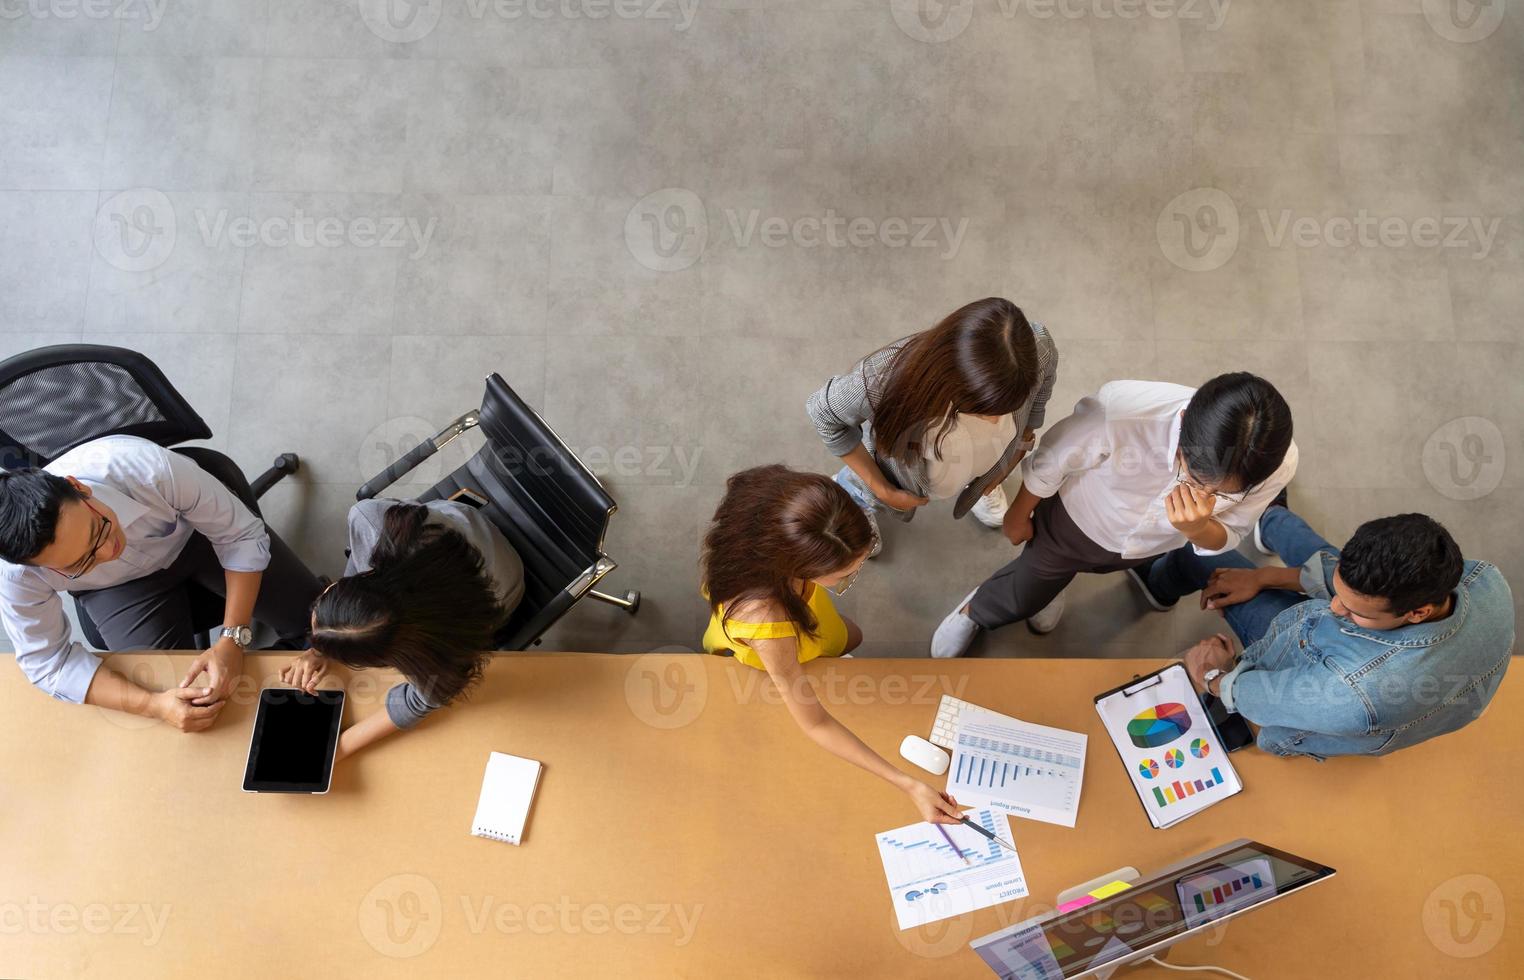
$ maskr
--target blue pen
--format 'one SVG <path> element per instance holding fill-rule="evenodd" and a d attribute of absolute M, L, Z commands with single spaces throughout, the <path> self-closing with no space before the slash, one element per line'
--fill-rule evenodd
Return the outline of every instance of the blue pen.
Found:
<path fill-rule="evenodd" d="M 956 845 L 941 824 L 934 824 L 952 849 L 967 864 L 971 864 L 965 853 Z"/>

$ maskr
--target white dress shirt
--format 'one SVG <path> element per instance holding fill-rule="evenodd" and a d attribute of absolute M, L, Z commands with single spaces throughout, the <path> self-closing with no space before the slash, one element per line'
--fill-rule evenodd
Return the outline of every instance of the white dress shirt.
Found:
<path fill-rule="evenodd" d="M 225 570 L 244 572 L 263 571 L 269 563 L 269 537 L 264 524 L 230 490 L 188 458 L 136 436 L 112 436 L 85 443 L 55 460 L 45 468 L 58 476 L 73 476 L 89 488 L 100 503 L 114 512 L 127 540 L 120 557 L 100 564 L 73 581 L 50 569 L 0 561 L 0 617 L 15 651 L 16 662 L 31 682 L 58 700 L 82 703 L 102 659 L 72 639 L 60 592 L 98 590 L 138 579 L 169 566 L 179 555 L 193 530 L 207 537 Z"/>
<path fill-rule="evenodd" d="M 1022 462 L 1025 488 L 1041 499 L 1059 493 L 1069 517 L 1093 542 L 1128 559 L 1149 557 L 1177 549 L 1188 539 L 1168 522 L 1164 501 L 1177 483 L 1175 462 L 1180 438 L 1181 414 L 1196 389 L 1164 382 L 1118 381 L 1105 384 L 1095 395 L 1080 399 L 1071 415 L 1048 428 L 1038 448 Z M 1297 467 L 1298 451 L 1293 442 L 1279 468 L 1241 501 L 1217 496 L 1212 515 L 1228 532 L 1224 546 L 1213 551 L 1192 545 L 1196 553 L 1205 557 L 1234 550 L 1277 494 L 1289 483 Z"/>

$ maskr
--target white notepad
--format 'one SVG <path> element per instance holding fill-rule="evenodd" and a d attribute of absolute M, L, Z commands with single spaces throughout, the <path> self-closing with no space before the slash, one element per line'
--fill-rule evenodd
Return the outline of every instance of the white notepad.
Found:
<path fill-rule="evenodd" d="M 492 751 L 487 765 L 471 832 L 475 836 L 519 844 L 542 769 L 540 762 Z"/>

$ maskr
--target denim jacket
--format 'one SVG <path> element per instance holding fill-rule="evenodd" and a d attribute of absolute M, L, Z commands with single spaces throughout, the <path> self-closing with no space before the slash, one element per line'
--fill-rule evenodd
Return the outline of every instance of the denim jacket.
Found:
<path fill-rule="evenodd" d="M 1310 599 L 1285 610 L 1273 620 L 1265 636 L 1245 650 L 1238 666 L 1220 682 L 1224 704 L 1260 726 L 1258 747 L 1281 756 L 1307 755 L 1319 759 L 1335 755 L 1388 753 L 1458 729 L 1479 717 L 1497 690 L 1507 669 L 1514 641 L 1514 611 L 1510 588 L 1497 568 L 1485 562 L 1465 561 L 1451 614 L 1443 619 L 1382 631 L 1365 629 L 1332 613 L 1328 602 L 1338 552 L 1326 550 L 1314 554 L 1302 569 L 1301 582 Z"/>

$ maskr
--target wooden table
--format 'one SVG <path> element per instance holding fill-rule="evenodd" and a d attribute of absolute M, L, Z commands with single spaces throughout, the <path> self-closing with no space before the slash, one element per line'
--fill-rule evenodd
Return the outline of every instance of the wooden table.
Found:
<path fill-rule="evenodd" d="M 239 790 L 258 682 L 271 683 L 284 657 L 250 656 L 248 684 L 210 732 L 188 736 L 130 716 L 54 702 L 30 688 L 10 663 L 1 668 L 0 975 L 9 977 L 340 976 L 991 976 L 966 943 L 1051 904 L 1057 891 L 1129 863 L 1145 871 L 1242 836 L 1334 865 L 1338 876 L 1174 949 L 1172 962 L 1221 964 L 1252 977 L 1513 977 L 1524 968 L 1524 752 L 1524 681 L 1508 678 L 1486 717 L 1466 730 L 1383 759 L 1285 760 L 1249 750 L 1234 756 L 1247 787 L 1241 795 L 1164 832 L 1150 829 L 1092 707 L 1092 695 L 1159 663 L 1097 660 L 848 660 L 809 666 L 833 712 L 888 759 L 905 733 L 926 733 L 944 691 L 1034 722 L 1090 732 L 1090 751 L 1077 829 L 1013 820 L 1032 898 L 908 932 L 896 929 L 873 835 L 917 819 L 900 793 L 814 748 L 794 726 L 763 674 L 704 655 L 544 655 L 503 655 L 471 700 L 341 766 L 329 796 L 248 795 Z M 539 758 L 547 765 L 523 847 L 468 836 L 488 750 Z M 116 666 L 160 687 L 180 676 L 187 654 L 114 657 Z M 378 709 L 391 676 L 373 672 L 335 678 L 350 689 L 349 721 Z M 1151 965 L 1127 976 L 1175 976 Z"/>

